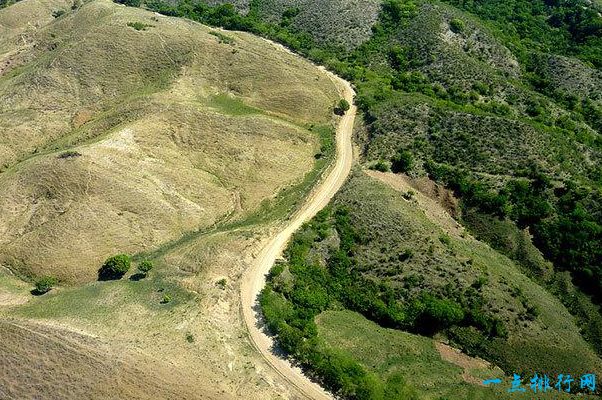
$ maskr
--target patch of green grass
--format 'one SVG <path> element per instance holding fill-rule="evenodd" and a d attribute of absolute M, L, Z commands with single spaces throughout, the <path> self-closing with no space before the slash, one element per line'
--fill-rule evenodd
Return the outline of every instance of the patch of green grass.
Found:
<path fill-rule="evenodd" d="M 435 399 L 440 398 L 461 399 L 492 399 L 529 398 L 510 395 L 500 388 L 485 388 L 464 382 L 461 377 L 462 368 L 443 360 L 436 348 L 432 339 L 425 337 L 382 327 L 368 320 L 360 314 L 349 311 L 327 311 L 317 317 L 318 336 L 328 347 L 347 352 L 369 370 L 375 373 L 385 381 L 397 375 L 401 376 L 423 398 Z M 479 368 L 471 371 L 471 376 L 486 377 L 482 379 L 504 378 L 503 374 L 490 368 Z"/>
<path fill-rule="evenodd" d="M 140 22 L 128 22 L 127 25 L 128 26 L 138 31 L 143 31 L 149 29 L 147 28 L 153 27 L 153 25 L 147 24 Z"/>
<path fill-rule="evenodd" d="M 246 105 L 242 99 L 226 94 L 218 94 L 209 98 L 208 103 L 210 107 L 218 109 L 219 111 L 229 115 L 241 116 L 243 115 L 260 114 L 264 112 L 259 109 Z"/>
<path fill-rule="evenodd" d="M 156 277 L 138 281 L 133 281 L 125 278 L 118 281 L 94 282 L 80 287 L 64 288 L 58 293 L 50 292 L 44 296 L 34 298 L 27 303 L 12 310 L 11 315 L 29 318 L 48 319 L 83 319 L 95 322 L 106 321 L 115 316 L 120 315 L 124 308 L 129 307 L 134 304 L 139 305 L 153 312 L 162 312 L 185 303 L 191 299 L 192 295 L 177 284 L 161 277 Z M 160 304 L 166 292 L 171 296 L 169 304 Z"/>
<path fill-rule="evenodd" d="M 217 37 L 220 43 L 231 44 L 231 45 L 235 43 L 235 39 L 233 37 L 229 36 L 217 31 L 210 31 L 209 34 L 210 34 Z"/>

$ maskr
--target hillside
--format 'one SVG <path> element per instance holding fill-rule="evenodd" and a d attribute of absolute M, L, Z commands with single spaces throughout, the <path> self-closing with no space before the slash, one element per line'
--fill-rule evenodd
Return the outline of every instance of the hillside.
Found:
<path fill-rule="evenodd" d="M 305 62 L 273 51 L 267 43 L 245 34 L 222 34 L 186 21 L 178 21 L 105 2 L 93 2 L 71 12 L 69 2 L 22 2 L 1 11 L 0 18 L 9 28 L 0 40 L 3 70 L 0 79 L 0 153 L 2 196 L 0 200 L 0 263 L 25 276 L 50 274 L 66 282 L 92 281 L 101 262 L 110 255 L 151 250 L 190 231 L 202 230 L 223 221 L 241 219 L 258 209 L 260 204 L 291 184 L 299 181 L 313 168 L 313 155 L 319 152 L 319 137 L 307 128 L 330 123 L 330 108 L 338 97 L 331 82 Z M 38 27 L 32 26 L 22 17 L 28 9 L 43 16 Z M 56 19 L 51 12 L 64 9 L 70 11 Z M 127 25 L 141 23 L 142 29 Z"/>
<path fill-rule="evenodd" d="M 286 261 L 273 269 L 262 297 L 262 305 L 270 328 L 276 332 L 283 348 L 320 376 L 328 387 L 350 398 L 461 398 L 469 393 L 476 398 L 492 398 L 492 391 L 478 386 L 480 380 L 501 377 L 520 371 L 525 379 L 532 377 L 535 372 L 555 376 L 557 370 L 570 371 L 575 376 L 602 369 L 602 360 L 584 339 L 574 319 L 558 299 L 527 277 L 515 263 L 468 235 L 452 218 L 435 197 L 418 184 L 392 174 L 356 171 L 330 207 L 299 231 L 285 254 Z M 492 365 L 469 361 L 478 366 L 462 373 L 439 347 L 441 340 L 461 349 L 467 354 L 489 361 Z M 387 351 L 388 342 L 380 337 L 384 332 L 380 326 L 413 333 L 386 333 L 394 338 L 390 346 L 399 346 L 403 350 Z M 433 375 L 438 383 L 428 384 L 424 375 Z M 363 317 L 378 323 L 370 327 Z M 354 327 L 352 336 L 348 324 Z"/>
<path fill-rule="evenodd" d="M 602 392 L 582 386 L 579 377 L 602 372 L 602 4 L 588 0 L 369 0 L 146 0 L 92 1 L 22 0 L 5 8 L 0 0 L 0 225 L 0 332 L 10 339 L 0 346 L 10 364 L 41 363 L 41 371 L 26 367 L 0 374 L 0 394 L 45 392 L 60 398 L 65 390 L 89 390 L 92 398 L 106 398 L 106 387 L 94 385 L 95 370 L 122 376 L 114 391 L 119 398 L 144 398 L 144 387 L 160 398 L 220 398 L 295 399 L 303 392 L 290 378 L 288 362 L 272 363 L 250 334 L 242 314 L 251 308 L 241 282 L 263 282 L 259 274 L 247 279 L 266 247 L 300 221 L 291 215 L 305 197 L 317 212 L 315 186 L 334 154 L 333 127 L 348 107 L 339 102 L 342 84 L 309 62 L 260 37 L 272 40 L 345 78 L 355 89 L 357 165 L 333 201 L 297 232 L 267 277 L 267 285 L 250 313 L 263 312 L 255 327 L 274 336 L 273 357 L 282 356 L 303 369 L 302 373 L 343 399 L 529 399 L 540 394 L 530 379 L 547 376 L 553 389 L 540 397 L 567 398 L 566 387 L 554 388 L 560 374 L 574 378 L 571 395 L 597 399 Z M 120 252 L 133 254 L 133 268 L 118 281 L 95 281 L 101 261 Z M 59 285 L 44 295 L 32 290 L 31 281 L 43 275 L 59 277 Z M 508 392 L 517 373 L 526 393 Z M 145 260 L 155 266 L 149 274 L 132 271 Z M 498 378 L 502 382 L 485 387 L 482 380 Z"/>
<path fill-rule="evenodd" d="M 380 4 L 379 0 L 331 0 L 326 2 L 318 0 L 263 0 L 259 1 L 245 0 L 209 0 L 205 3 L 212 5 L 221 5 L 232 4 L 242 13 L 246 15 L 252 15 L 264 21 L 280 25 L 298 31 L 306 33 L 318 42 L 329 46 L 340 47 L 348 49 L 358 46 L 370 37 L 371 27 L 377 20 Z M 177 0 L 170 3 L 179 3 Z"/>
<path fill-rule="evenodd" d="M 0 337 L 0 398 L 89 399 L 198 398 L 292 398 L 298 394 L 251 348 L 240 314 L 239 282 L 250 256 L 275 223 L 292 212 L 333 158 L 334 105 L 339 99 L 339 88 L 323 70 L 267 41 L 242 32 L 230 32 L 101 0 L 85 2 L 23 0 L 0 10 L 0 186 Z M 97 271 L 107 257 L 123 252 L 133 255 L 132 269 L 121 280 L 97 282 Z M 58 284 L 44 296 L 33 290 L 33 282 L 45 274 L 58 279 Z M 154 269 L 144 276 L 134 271 L 143 259 L 152 261 Z"/>

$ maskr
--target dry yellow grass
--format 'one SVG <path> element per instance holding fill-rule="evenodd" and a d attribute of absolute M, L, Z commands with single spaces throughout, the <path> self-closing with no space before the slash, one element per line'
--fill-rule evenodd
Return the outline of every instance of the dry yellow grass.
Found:
<path fill-rule="evenodd" d="M 264 41 L 244 33 L 225 32 L 235 40 L 233 44 L 220 43 L 210 28 L 188 21 L 161 16 L 138 9 L 122 7 L 107 0 L 94 1 L 59 18 L 46 17 L 50 9 L 70 9 L 70 3 L 25 1 L 0 11 L 0 21 L 10 21 L 10 33 L 0 40 L 0 61 L 10 59 L 10 67 L 0 74 L 0 166 L 5 165 L 0 180 L 3 191 L 0 200 L 0 263 L 26 276 L 52 274 L 68 284 L 93 280 L 101 261 L 114 253 L 149 251 L 192 230 L 202 229 L 223 220 L 239 218 L 256 210 L 262 201 L 272 197 L 281 189 L 301 180 L 313 165 L 319 139 L 306 129 L 308 125 L 330 123 L 329 107 L 339 98 L 333 83 L 311 64 L 278 50 Z M 22 15 L 29 7 L 35 11 L 37 28 L 31 30 Z M 140 32 L 126 25 L 131 21 L 152 25 Z M 20 48 L 19 38 L 25 30 L 28 47 Z M 65 149 L 80 155 L 61 157 Z"/>
<path fill-rule="evenodd" d="M 0 264 L 22 275 L 54 275 L 62 279 L 61 286 L 40 297 L 30 296 L 31 286 L 0 268 L 0 398 L 90 399 L 169 399 L 228 398 L 293 399 L 296 395 L 250 346 L 240 315 L 239 285 L 242 274 L 266 229 L 242 223 L 235 229 L 196 235 L 186 235 L 220 223 L 241 221 L 284 189 L 301 181 L 314 166 L 319 140 L 308 128 L 312 124 L 332 124 L 331 107 L 340 96 L 329 78 L 319 68 L 246 33 L 221 32 L 235 40 L 233 44 L 221 43 L 206 26 L 97 0 L 72 13 L 70 1 L 25 0 L 0 12 L 0 188 Z M 103 258 L 121 252 L 150 251 L 156 265 L 148 278 L 138 281 L 92 282 Z M 132 21 L 153 25 L 140 32 L 126 25 Z M 60 19 L 49 15 L 56 9 L 68 10 Z M 167 304 L 160 304 L 165 293 L 173 299 Z"/>
<path fill-rule="evenodd" d="M 23 399 L 27 398 L 60 399 L 72 398 L 101 399 L 125 398 L 130 399 L 165 399 L 182 398 L 225 399 L 230 397 L 219 392 L 208 384 L 202 385 L 195 381 L 196 377 L 184 370 L 171 368 L 164 360 L 145 356 L 131 351 L 119 350 L 98 338 L 61 328 L 20 320 L 0 320 L 0 355 L 0 399 Z"/>

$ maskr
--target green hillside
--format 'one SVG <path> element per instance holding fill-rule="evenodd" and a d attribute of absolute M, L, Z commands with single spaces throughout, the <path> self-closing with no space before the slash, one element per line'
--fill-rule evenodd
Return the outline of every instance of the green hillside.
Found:
<path fill-rule="evenodd" d="M 416 398 L 460 398 L 467 390 L 476 398 L 493 398 L 494 394 L 477 386 L 465 387 L 469 382 L 450 366 L 432 368 L 430 373 L 442 380 L 437 386 L 426 385 L 404 361 L 392 361 L 413 352 L 408 348 L 387 355 L 393 358 L 379 367 L 363 355 L 358 358 L 358 348 L 374 342 L 372 327 L 353 337 L 357 345 L 346 345 L 345 330 L 339 332 L 337 325 L 346 322 L 328 323 L 321 317 L 343 309 L 354 311 L 384 327 L 415 333 L 423 336 L 409 336 L 399 341 L 412 340 L 420 342 L 419 348 L 433 346 L 432 336 L 438 341 L 445 340 L 469 354 L 489 361 L 509 375 L 516 372 L 530 378 L 535 372 L 552 375 L 568 370 L 575 376 L 602 369 L 602 361 L 582 336 L 574 319 L 560 301 L 522 273 L 517 265 L 486 245 L 459 231 L 450 230 L 448 224 L 432 218 L 435 214 L 409 192 L 398 191 L 358 170 L 337 196 L 332 205 L 297 233 L 285 256 L 288 262 L 274 267 L 262 297 L 262 305 L 270 329 L 277 333 L 281 346 L 322 378 L 325 384 L 350 398 L 406 398 L 386 395 L 402 381 L 407 386 L 402 392 L 414 392 Z M 435 353 L 430 355 L 438 363 L 447 364 Z M 393 371 L 399 371 L 400 381 L 391 380 Z M 352 359 L 358 361 L 357 370 L 351 370 Z M 399 179 L 383 174 L 382 179 Z M 488 371 L 495 377 L 500 372 Z"/>

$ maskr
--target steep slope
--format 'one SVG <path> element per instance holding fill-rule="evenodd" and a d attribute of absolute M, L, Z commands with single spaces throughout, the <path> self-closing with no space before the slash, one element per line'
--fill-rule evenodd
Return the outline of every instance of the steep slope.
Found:
<path fill-rule="evenodd" d="M 282 53 L 275 53 L 267 43 L 243 33 L 221 33 L 199 25 L 97 0 L 71 11 L 71 2 L 48 2 L 43 10 L 62 10 L 66 13 L 56 18 L 41 18 L 36 27 L 20 17 L 29 5 L 34 13 L 44 13 L 38 2 L 24 1 L 0 11 L 0 18 L 13 24 L 1 40 L 2 58 L 7 66 L 0 76 L 0 163 L 5 166 L 0 178 L 3 194 L 0 200 L 1 223 L 0 262 L 25 275 L 51 274 L 68 283 L 92 280 L 101 261 L 113 253 L 151 250 L 192 230 L 201 230 L 222 221 L 240 219 L 258 209 L 260 204 L 288 186 L 303 179 L 314 164 L 313 155 L 319 152 L 319 138 L 307 128 L 330 123 L 330 108 L 338 96 L 330 80 L 305 62 Z"/>

